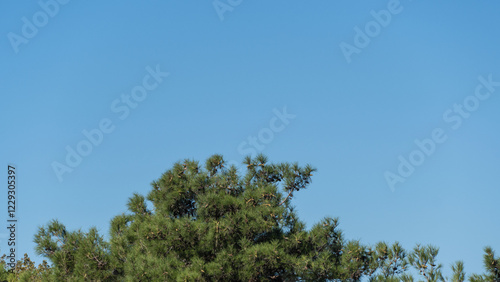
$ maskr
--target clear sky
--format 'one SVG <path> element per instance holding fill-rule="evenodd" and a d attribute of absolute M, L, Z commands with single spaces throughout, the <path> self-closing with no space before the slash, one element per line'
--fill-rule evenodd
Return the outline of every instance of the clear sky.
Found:
<path fill-rule="evenodd" d="M 399 241 L 409 250 L 417 243 L 439 245 L 439 259 L 448 275 L 451 263 L 462 258 L 468 272 L 482 272 L 483 247 L 489 245 L 500 253 L 499 190 L 500 161 L 500 71 L 499 2 L 490 1 L 313 1 L 219 0 L 214 8 L 212 1 L 2 1 L 0 5 L 0 111 L 2 183 L 0 227 L 7 224 L 7 163 L 18 166 L 18 258 L 26 252 L 35 258 L 33 237 L 38 227 L 56 218 L 72 230 L 95 226 L 107 237 L 110 218 L 125 211 L 127 199 L 135 192 L 147 195 L 151 183 L 175 162 L 187 158 L 203 161 L 216 152 L 224 155 L 227 160 L 241 161 L 246 153 L 264 152 L 272 161 L 310 163 L 318 169 L 309 188 L 292 199 L 308 228 L 325 216 L 338 217 L 347 238 L 369 243 Z M 6 227 L 0 237 L 0 251 L 7 251 Z"/>

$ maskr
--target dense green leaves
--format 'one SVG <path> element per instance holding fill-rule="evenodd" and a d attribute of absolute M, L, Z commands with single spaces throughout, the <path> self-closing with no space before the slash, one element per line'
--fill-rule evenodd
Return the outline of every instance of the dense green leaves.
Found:
<path fill-rule="evenodd" d="M 71 277 L 76 277 L 102 280 L 111 279 L 113 276 L 113 271 L 110 263 L 111 259 L 108 243 L 104 241 L 95 228 L 92 228 L 86 233 L 80 231 L 68 232 L 64 225 L 54 220 L 46 227 L 41 227 L 35 237 L 36 249 L 37 253 L 50 259 L 55 266 L 53 270 L 54 279 L 65 280 Z"/>
<path fill-rule="evenodd" d="M 35 235 L 36 251 L 50 260 L 53 266 L 36 275 L 32 268 L 25 277 L 64 281 L 80 280 L 113 281 L 356 281 L 366 277 L 371 281 L 414 281 L 408 270 L 412 267 L 425 281 L 442 281 L 441 265 L 436 262 L 438 249 L 431 246 L 418 246 L 411 252 L 405 251 L 399 243 L 389 244 L 382 242 L 373 247 L 364 245 L 359 241 L 346 240 L 339 228 L 338 219 L 327 217 L 307 231 L 294 210 L 291 201 L 299 191 L 308 187 L 315 169 L 308 165 L 302 166 L 287 163 L 270 164 L 265 156 L 260 155 L 255 158 L 245 157 L 246 172 L 243 176 L 235 167 L 227 167 L 221 155 L 214 155 L 206 161 L 203 167 L 193 160 L 186 160 L 175 164 L 158 179 L 151 183 L 152 188 L 147 197 L 134 193 L 127 203 L 128 211 L 111 219 L 109 242 L 105 242 L 94 227 L 87 232 L 66 230 L 65 226 L 57 221 L 52 221 Z M 500 263 L 491 249 L 487 248 L 485 258 L 487 273 L 482 276 L 471 276 L 472 281 L 498 281 Z M 465 275 L 461 262 L 453 266 L 454 275 L 451 281 L 463 281 Z"/>

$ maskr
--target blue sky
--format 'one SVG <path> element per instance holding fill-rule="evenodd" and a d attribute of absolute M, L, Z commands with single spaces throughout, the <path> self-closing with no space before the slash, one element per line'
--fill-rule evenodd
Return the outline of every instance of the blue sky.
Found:
<path fill-rule="evenodd" d="M 107 236 L 110 218 L 125 211 L 127 199 L 135 192 L 147 194 L 152 180 L 156 179 L 175 162 L 187 158 L 203 161 L 214 153 L 223 154 L 227 160 L 241 161 L 250 147 L 267 155 L 272 161 L 310 163 L 318 169 L 308 190 L 302 191 L 293 199 L 299 214 L 309 227 L 325 216 L 339 217 L 346 237 L 371 244 L 381 241 L 399 241 L 409 250 L 417 243 L 438 245 L 440 249 L 439 260 L 448 274 L 451 262 L 464 259 L 467 273 L 482 272 L 483 246 L 490 245 L 500 253 L 500 225 L 498 221 L 500 134 L 499 128 L 500 80 L 497 27 L 499 3 L 442 1 L 316 1 L 220 1 L 218 13 L 211 1 L 86 1 L 53 1 L 29 2 L 3 1 L 0 5 L 0 94 L 1 159 L 4 167 L 11 163 L 18 167 L 18 258 L 26 252 L 35 258 L 33 237 L 38 227 L 56 218 L 72 230 L 94 226 Z M 387 171 L 398 175 L 399 156 L 408 161 L 411 154 L 417 163 L 412 174 L 390 188 L 385 176 Z M 112 131 L 103 134 L 89 154 L 83 130 L 92 131 L 104 121 Z M 431 139 L 436 128 L 447 138 L 426 154 L 413 141 Z M 74 168 L 66 165 L 67 145 L 75 151 L 80 143 L 85 155 Z M 53 167 L 54 161 L 73 170 L 62 173 L 60 181 Z M 6 188 L 1 203 L 3 224 L 7 225 Z M 121 95 L 130 96 L 133 91 L 140 100 L 124 103 Z M 358 50 L 348 56 L 341 47 L 348 45 Z M 467 119 L 453 107 L 465 104 Z M 125 117 L 118 111 L 117 107 L 128 107 L 129 114 Z M 7 249 L 4 232 L 0 246 L 2 253 Z M 492 80 L 488 88 L 478 77 Z M 249 136 L 260 143 L 255 146 L 248 143 Z M 285 121 L 281 119 L 284 110 L 290 115 Z M 150 72 L 161 73 L 156 81 Z M 40 3 L 53 3 L 44 9 Z M 447 120 L 442 117 L 450 109 Z M 462 123 L 454 130 L 459 118 Z M 139 91 L 149 87 L 145 94 Z"/>

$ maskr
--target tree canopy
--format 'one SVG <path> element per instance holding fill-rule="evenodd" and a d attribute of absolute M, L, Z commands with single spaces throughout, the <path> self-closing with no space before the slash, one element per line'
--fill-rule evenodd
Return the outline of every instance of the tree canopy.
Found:
<path fill-rule="evenodd" d="M 186 160 L 176 163 L 157 180 L 151 183 L 151 190 L 147 196 L 133 194 L 127 204 L 128 211 L 111 219 L 109 242 L 105 240 L 94 227 L 87 231 L 70 231 L 61 223 L 55 220 L 40 228 L 34 239 L 37 253 L 47 258 L 52 263 L 52 267 L 31 265 L 25 270 L 16 272 L 16 279 L 22 276 L 31 281 L 51 280 L 142 281 L 359 281 L 364 278 L 373 281 L 446 281 L 441 272 L 443 267 L 437 262 L 438 247 L 417 245 L 412 251 L 407 251 L 397 242 L 391 244 L 381 242 L 369 247 L 356 240 L 347 240 L 339 228 L 339 219 L 326 217 L 308 230 L 295 212 L 291 200 L 303 189 L 307 188 L 315 171 L 310 165 L 300 166 L 296 163 L 269 163 L 265 155 L 245 158 L 246 171 L 242 174 L 235 166 L 227 167 L 222 156 L 214 155 L 207 160 L 204 166 L 193 160 Z M 485 274 L 468 276 L 470 281 L 500 281 L 500 261 L 491 248 L 485 248 Z M 458 262 L 452 267 L 453 275 L 448 281 L 466 281 L 463 262 Z"/>

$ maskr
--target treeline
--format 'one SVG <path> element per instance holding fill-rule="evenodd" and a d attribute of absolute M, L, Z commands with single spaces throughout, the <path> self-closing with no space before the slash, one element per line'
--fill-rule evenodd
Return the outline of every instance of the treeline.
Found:
<path fill-rule="evenodd" d="M 443 277 L 441 264 L 437 261 L 438 247 L 416 245 L 412 250 L 405 250 L 398 242 L 390 244 L 383 242 L 370 246 L 343 237 L 337 218 L 326 218 L 308 230 L 298 218 L 290 202 L 296 193 L 309 186 L 314 168 L 291 163 L 269 164 L 265 155 L 245 159 L 246 173 L 241 175 L 236 167 L 226 167 L 222 156 L 215 155 L 208 159 L 202 168 L 197 161 L 187 160 L 177 163 L 157 180 L 151 183 L 152 189 L 146 197 L 135 193 L 127 203 L 128 211 L 111 219 L 110 240 L 106 242 L 94 227 L 87 232 L 67 230 L 63 224 L 55 220 L 40 228 L 34 239 L 37 253 L 51 261 L 51 267 L 45 262 L 37 266 L 26 256 L 19 261 L 11 273 L 7 272 L 4 260 L 0 277 L 2 281 L 78 281 L 82 280 L 103 281 L 359 281 L 364 278 L 373 281 L 500 281 L 500 260 L 489 247 L 484 248 L 484 274 L 466 275 L 463 263 L 459 261 L 452 266 L 452 277 Z"/>

